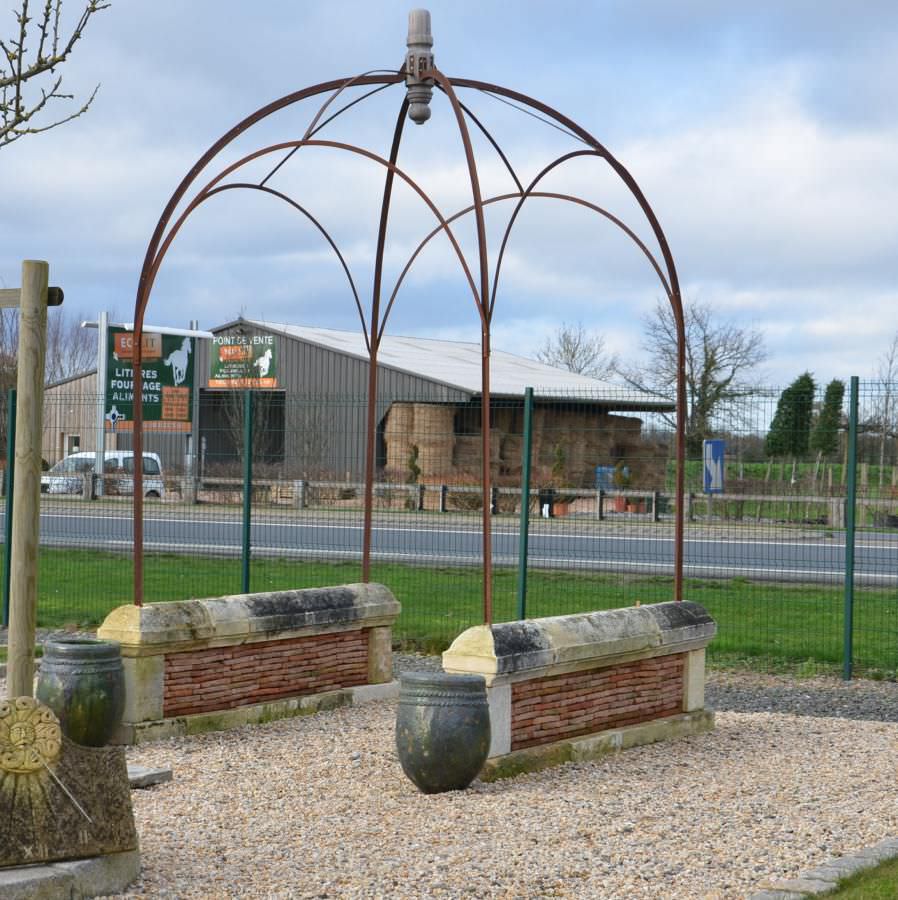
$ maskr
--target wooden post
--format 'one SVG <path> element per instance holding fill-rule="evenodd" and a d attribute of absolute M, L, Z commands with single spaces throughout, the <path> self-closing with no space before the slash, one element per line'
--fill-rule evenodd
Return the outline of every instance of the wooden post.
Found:
<path fill-rule="evenodd" d="M 49 266 L 46 262 L 25 260 L 22 267 L 18 352 L 16 443 L 14 478 L 14 511 L 12 539 L 9 551 L 11 555 L 10 617 L 7 682 L 9 698 L 33 695 L 40 499 L 41 454 Z"/>

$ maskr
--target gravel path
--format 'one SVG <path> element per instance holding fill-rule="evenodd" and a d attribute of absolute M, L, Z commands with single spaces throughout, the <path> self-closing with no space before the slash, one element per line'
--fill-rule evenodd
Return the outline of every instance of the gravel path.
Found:
<path fill-rule="evenodd" d="M 898 685 L 714 673 L 708 681 L 708 705 L 719 710 L 715 733 L 636 749 L 596 763 L 571 765 L 449 794 L 424 797 L 403 775 L 393 753 L 394 701 L 187 739 L 175 739 L 127 751 L 132 763 L 173 767 L 174 782 L 133 793 L 144 871 L 127 897 L 576 898 L 742 898 L 769 877 L 792 877 L 818 863 L 898 834 L 895 776 L 898 769 Z M 397 669 L 432 668 L 435 659 L 396 654 Z"/>

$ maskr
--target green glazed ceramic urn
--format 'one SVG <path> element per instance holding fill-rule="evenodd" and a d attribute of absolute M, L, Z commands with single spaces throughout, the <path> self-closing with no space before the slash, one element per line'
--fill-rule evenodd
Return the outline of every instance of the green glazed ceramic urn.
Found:
<path fill-rule="evenodd" d="M 71 740 L 82 745 L 96 747 L 104 746 L 110 739 L 122 721 L 125 701 L 125 683 L 119 643 L 80 637 L 49 639 L 45 644 L 38 677 L 36 695 L 38 699 L 52 709 L 58 718 L 64 734 Z"/>
<path fill-rule="evenodd" d="M 485 682 L 482 676 L 416 672 L 402 674 L 396 726 L 396 744 L 398 756 L 404 772 L 423 793 L 433 793 L 465 789 L 478 774 L 488 755 L 491 739 L 489 711 Z"/>

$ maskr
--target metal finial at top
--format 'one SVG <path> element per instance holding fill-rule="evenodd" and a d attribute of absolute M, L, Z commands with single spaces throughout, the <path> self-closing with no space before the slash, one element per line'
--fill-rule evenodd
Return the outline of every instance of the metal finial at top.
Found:
<path fill-rule="evenodd" d="M 434 68 L 434 57 L 431 49 L 433 45 L 430 11 L 423 9 L 416 9 L 409 12 L 409 24 L 407 40 L 406 71 L 407 95 L 409 103 L 408 116 L 417 124 L 422 124 L 429 119 L 431 112 L 429 106 L 432 95 L 433 80 L 421 78 L 422 74 Z"/>

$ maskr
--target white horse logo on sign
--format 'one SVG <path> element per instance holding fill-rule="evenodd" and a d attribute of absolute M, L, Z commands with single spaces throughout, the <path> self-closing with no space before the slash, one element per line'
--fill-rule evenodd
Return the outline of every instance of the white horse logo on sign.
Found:
<path fill-rule="evenodd" d="M 268 376 L 272 358 L 272 351 L 269 347 L 259 358 L 254 361 L 253 365 L 259 369 L 259 377 L 264 378 Z"/>
<path fill-rule="evenodd" d="M 163 360 L 164 364 L 170 366 L 172 370 L 173 382 L 175 386 L 182 384 L 186 377 L 189 357 L 191 350 L 191 342 L 190 338 L 185 338 L 180 348 L 170 353 L 168 357 Z"/>

